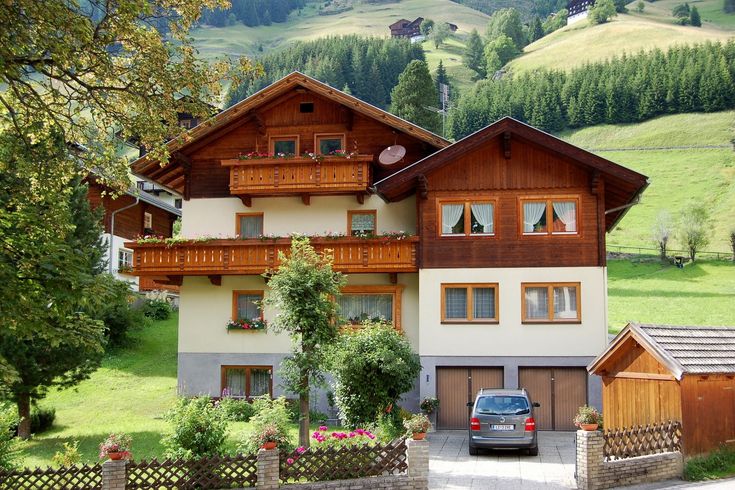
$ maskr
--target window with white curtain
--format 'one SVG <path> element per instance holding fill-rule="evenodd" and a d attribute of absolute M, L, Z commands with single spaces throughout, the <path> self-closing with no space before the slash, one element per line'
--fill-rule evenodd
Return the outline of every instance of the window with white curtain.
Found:
<path fill-rule="evenodd" d="M 340 308 L 340 316 L 352 325 L 360 325 L 364 320 L 393 322 L 393 294 L 342 294 L 337 301 Z"/>
<path fill-rule="evenodd" d="M 498 293 L 497 284 L 442 284 L 442 322 L 448 323 L 455 322 L 495 323 L 498 319 L 497 309 Z"/>
<path fill-rule="evenodd" d="M 541 321 L 546 322 L 577 322 L 581 319 L 579 310 L 580 294 L 580 283 L 548 284 L 523 284 L 523 322 Z"/>
<path fill-rule="evenodd" d="M 495 231 L 495 206 L 494 202 L 474 200 L 473 201 L 453 202 L 449 202 L 441 203 L 441 235 L 447 236 L 452 235 L 461 235 L 465 236 L 476 235 L 494 235 Z"/>
<path fill-rule="evenodd" d="M 262 311 L 260 305 L 264 294 L 255 292 L 235 292 L 236 309 L 237 317 L 232 320 L 247 320 L 258 319 L 262 317 Z"/>
<path fill-rule="evenodd" d="M 522 201 L 522 213 L 523 235 L 572 234 L 578 234 L 577 214 L 578 216 L 578 199 L 530 199 Z"/>
<path fill-rule="evenodd" d="M 348 212 L 350 224 L 350 229 L 349 231 L 351 236 L 371 234 L 375 234 L 377 232 L 376 227 L 376 210 L 368 210 L 366 211 L 352 211 Z"/>
<path fill-rule="evenodd" d="M 263 214 L 258 213 L 258 214 L 237 214 L 238 224 L 238 234 L 240 238 L 260 238 L 263 234 Z"/>
<path fill-rule="evenodd" d="M 221 396 L 225 397 L 248 398 L 264 395 L 272 395 L 271 390 L 271 386 L 272 366 L 222 366 L 222 387 Z"/>

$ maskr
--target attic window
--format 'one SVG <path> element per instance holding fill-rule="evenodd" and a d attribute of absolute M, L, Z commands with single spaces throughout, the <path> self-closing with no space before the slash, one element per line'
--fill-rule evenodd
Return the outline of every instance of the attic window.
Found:
<path fill-rule="evenodd" d="M 300 105 L 300 112 L 303 113 L 313 113 L 314 111 L 314 103 L 312 102 L 301 102 Z"/>

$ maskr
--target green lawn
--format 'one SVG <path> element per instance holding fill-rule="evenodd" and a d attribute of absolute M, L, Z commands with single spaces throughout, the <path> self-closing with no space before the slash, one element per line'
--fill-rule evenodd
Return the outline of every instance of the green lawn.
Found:
<path fill-rule="evenodd" d="M 688 264 L 682 269 L 671 266 L 662 266 L 654 259 L 646 262 L 641 261 L 613 260 L 608 262 L 609 325 L 611 332 L 617 332 L 630 321 L 649 323 L 688 325 L 732 325 L 735 321 L 735 263 L 722 261 L 705 261 Z"/>
<path fill-rule="evenodd" d="M 650 230 L 660 209 L 668 209 L 674 218 L 688 201 L 695 200 L 706 203 L 713 219 L 711 242 L 705 250 L 726 252 L 730 250 L 728 233 L 735 225 L 731 210 L 735 209 L 735 154 L 730 147 L 715 149 L 698 149 L 642 151 L 616 151 L 596 152 L 604 157 L 647 175 L 651 183 L 643 195 L 641 204 L 633 207 L 618 226 L 608 237 L 608 244 L 653 247 Z M 729 145 L 735 120 L 734 110 L 709 114 L 685 114 L 665 116 L 639 124 L 619 125 L 602 125 L 561 133 L 562 138 L 576 145 L 594 150 L 604 148 L 635 148 L 681 146 Z M 681 248 L 681 243 L 675 240 L 672 247 Z"/>

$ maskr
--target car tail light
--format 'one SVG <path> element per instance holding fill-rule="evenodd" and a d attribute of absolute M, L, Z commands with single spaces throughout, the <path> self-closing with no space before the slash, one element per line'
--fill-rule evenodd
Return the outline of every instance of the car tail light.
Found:
<path fill-rule="evenodd" d="M 471 418 L 470 421 L 470 430 L 475 431 L 479 431 L 480 429 L 480 422 L 478 418 Z"/>
<path fill-rule="evenodd" d="M 536 423 L 534 419 L 535 418 L 530 417 L 525 419 L 525 431 L 535 431 L 536 429 Z"/>

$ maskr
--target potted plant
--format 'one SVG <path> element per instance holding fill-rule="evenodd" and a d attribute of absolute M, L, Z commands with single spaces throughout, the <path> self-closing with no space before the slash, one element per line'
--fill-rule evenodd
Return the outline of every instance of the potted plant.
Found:
<path fill-rule="evenodd" d="M 255 436 L 258 446 L 264 449 L 269 450 L 276 448 L 278 444 L 285 436 L 276 424 L 266 424 Z"/>
<path fill-rule="evenodd" d="M 129 458 L 132 443 L 132 439 L 129 435 L 122 433 L 115 434 L 114 433 L 109 435 L 107 439 L 100 444 L 99 448 L 100 452 L 99 455 L 100 459 L 108 458 L 112 460 L 120 460 L 124 458 Z"/>
<path fill-rule="evenodd" d="M 439 406 L 439 399 L 432 397 L 425 397 L 420 404 L 420 408 L 425 414 L 429 415 L 436 411 Z"/>
<path fill-rule="evenodd" d="M 602 423 L 602 416 L 596 408 L 584 405 L 579 408 L 574 420 L 575 425 L 581 429 L 587 431 L 592 431 L 597 430 Z"/>
<path fill-rule="evenodd" d="M 410 417 L 404 420 L 403 425 L 407 430 L 407 434 L 411 434 L 414 440 L 420 440 L 424 439 L 427 430 L 431 427 L 431 423 L 427 415 L 422 413 L 420 414 L 414 414 Z"/>

